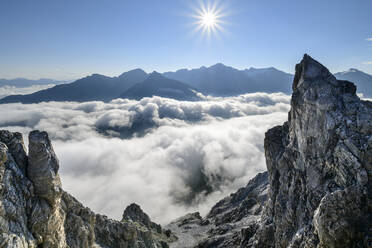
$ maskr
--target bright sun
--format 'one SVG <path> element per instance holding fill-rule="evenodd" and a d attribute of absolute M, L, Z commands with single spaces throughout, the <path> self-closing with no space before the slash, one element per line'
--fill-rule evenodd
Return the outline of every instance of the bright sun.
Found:
<path fill-rule="evenodd" d="M 195 26 L 196 26 L 195 30 L 196 32 L 200 31 L 209 38 L 212 34 L 216 34 L 223 31 L 222 25 L 226 23 L 221 19 L 227 15 L 223 12 L 225 12 L 221 6 L 217 6 L 217 1 L 213 3 L 215 4 L 208 4 L 211 2 L 204 3 L 206 2 L 201 2 L 198 8 L 194 8 L 195 12 L 192 16 L 192 17 L 196 19 Z"/>
<path fill-rule="evenodd" d="M 216 24 L 216 18 L 215 14 L 211 13 L 204 13 L 204 15 L 202 17 L 202 24 L 208 27 L 208 26 L 212 26 Z"/>

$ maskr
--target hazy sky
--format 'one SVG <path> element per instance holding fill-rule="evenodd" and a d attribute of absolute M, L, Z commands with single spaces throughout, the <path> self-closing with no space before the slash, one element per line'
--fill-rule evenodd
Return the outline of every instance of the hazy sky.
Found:
<path fill-rule="evenodd" d="M 248 0 L 210 1 L 210 4 L 219 6 L 225 16 L 220 19 L 224 31 L 212 35 L 209 39 L 200 32 L 194 32 L 196 19 L 191 16 L 199 8 L 200 2 L 188 0 L 131 1 L 119 0 L 0 0 L 0 78 L 25 77 L 34 78 L 47 77 L 59 79 L 69 79 L 81 77 L 94 72 L 109 75 L 116 75 L 133 68 L 140 67 L 147 71 L 157 70 L 161 72 L 183 68 L 192 68 L 204 65 L 208 66 L 219 62 L 239 68 L 272 66 L 288 72 L 293 72 L 295 63 L 299 61 L 305 52 L 322 62 L 334 72 L 345 70 L 351 67 L 360 69 L 372 74 L 372 0 L 314 0 L 310 1 L 294 0 Z"/>

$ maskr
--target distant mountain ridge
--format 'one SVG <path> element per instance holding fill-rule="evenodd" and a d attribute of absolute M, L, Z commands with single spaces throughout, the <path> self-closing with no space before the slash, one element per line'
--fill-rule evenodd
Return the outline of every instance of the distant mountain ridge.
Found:
<path fill-rule="evenodd" d="M 195 100 L 199 99 L 197 93 L 188 85 L 178 81 L 164 77 L 163 75 L 157 72 L 152 72 L 147 79 L 142 82 L 136 84 L 123 93 L 119 98 L 125 98 L 139 100 L 144 97 L 160 96 L 161 97 L 172 98 L 180 100 Z"/>
<path fill-rule="evenodd" d="M 109 101 L 116 98 L 120 98 L 140 99 L 144 97 L 159 96 L 183 100 L 197 99 L 195 91 L 201 92 L 206 95 L 223 96 L 229 96 L 257 92 L 264 92 L 268 93 L 281 92 L 288 94 L 292 92 L 291 86 L 293 79 L 293 75 L 279 70 L 273 67 L 256 69 L 252 67 L 248 69 L 240 70 L 218 63 L 209 67 L 202 66 L 196 69 L 182 69 L 172 72 L 156 73 L 157 77 L 152 77 L 141 69 L 135 69 L 124 73 L 117 77 L 109 77 L 98 74 L 94 74 L 67 84 L 59 84 L 54 87 L 26 95 L 13 95 L 0 99 L 0 103 L 13 103 L 17 102 L 26 103 L 36 103 L 46 101 L 76 101 L 80 102 L 97 100 L 102 101 Z M 364 97 L 372 98 L 372 76 L 356 69 L 351 69 L 347 71 L 334 74 L 338 79 L 350 81 L 356 84 L 358 88 L 358 93 L 363 93 Z M 41 79 L 34 82 L 42 82 L 52 82 L 47 79 Z M 35 81 L 23 79 L 27 81 L 22 85 Z M 154 84 L 147 84 L 150 80 Z M 0 78 L 0 87 L 2 82 Z"/>
<path fill-rule="evenodd" d="M 13 103 L 17 102 L 26 103 L 36 103 L 46 101 L 75 101 L 79 102 L 99 100 L 102 101 L 108 101 L 118 97 L 126 90 L 137 83 L 144 81 L 148 77 L 147 73 L 140 69 L 135 69 L 122 74 L 118 77 L 109 77 L 98 74 L 94 74 L 78 80 L 72 83 L 59 85 L 27 95 L 16 95 L 8 96 L 0 100 L 0 103 Z"/>
<path fill-rule="evenodd" d="M 364 97 L 372 98 L 372 75 L 370 75 L 357 69 L 352 68 L 348 70 L 343 72 L 336 73 L 334 74 L 337 79 L 342 80 L 346 80 L 355 83 L 357 86 L 357 91 L 358 93 L 362 93 Z"/>
<path fill-rule="evenodd" d="M 280 71 L 272 67 L 268 68 L 258 69 L 252 68 L 243 70 L 239 70 L 221 63 L 218 63 L 209 67 L 201 67 L 197 69 L 182 69 L 175 72 L 167 72 L 163 73 L 164 76 L 186 83 L 206 94 L 219 95 L 232 95 L 255 92 L 266 92 L 270 93 L 275 92 L 283 92 L 289 94 L 291 91 L 291 84 L 293 80 L 293 75 L 291 74 Z"/>

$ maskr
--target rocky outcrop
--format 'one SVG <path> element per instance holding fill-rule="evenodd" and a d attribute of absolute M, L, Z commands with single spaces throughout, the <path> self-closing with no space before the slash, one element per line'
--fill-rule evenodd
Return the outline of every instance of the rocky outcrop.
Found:
<path fill-rule="evenodd" d="M 151 230 L 155 230 L 158 233 L 162 233 L 162 229 L 161 225 L 155 223 L 151 221 L 151 220 L 147 214 L 143 212 L 143 211 L 138 204 L 132 203 L 125 209 L 123 214 L 122 221 L 125 222 L 125 221 L 137 223 Z"/>
<path fill-rule="evenodd" d="M 211 210 L 205 218 L 202 218 L 198 212 L 185 215 L 166 226 L 178 237 L 177 241 L 170 244 L 170 247 L 179 248 L 195 247 L 206 248 L 240 247 L 242 234 L 241 233 L 251 229 L 256 230 L 258 225 L 258 221 L 262 213 L 263 207 L 268 197 L 268 172 L 260 173 L 250 181 L 247 185 L 236 192 L 218 202 Z"/>
<path fill-rule="evenodd" d="M 156 224 L 152 222 L 147 214 L 143 212 L 143 211 L 138 204 L 132 203 L 125 209 L 123 214 L 122 221 L 127 221 L 136 222 L 141 224 L 147 227 L 155 226 Z"/>
<path fill-rule="evenodd" d="M 293 84 L 293 92 L 288 121 L 282 126 L 274 127 L 267 132 L 265 138 L 265 152 L 270 184 L 269 199 L 259 228 L 256 233 L 243 236 L 243 242 L 248 247 L 371 247 L 372 237 L 372 200 L 371 196 L 372 162 L 372 103 L 360 100 L 355 93 L 357 88 L 350 82 L 337 80 L 326 68 L 306 54 L 302 61 L 296 67 L 296 72 Z"/>
<path fill-rule="evenodd" d="M 0 131 L 0 247 L 24 248 L 33 247 L 56 248 L 92 248 L 100 247 L 104 248 L 117 247 L 133 248 L 158 247 L 168 247 L 167 242 L 175 239 L 174 235 L 162 230 L 160 225 L 154 224 L 144 212 L 137 216 L 137 212 L 132 212 L 132 221 L 116 221 L 95 213 L 85 207 L 69 194 L 63 191 L 60 179 L 58 174 L 59 164 L 50 141 L 46 132 L 32 131 L 29 136 L 29 154 L 27 155 L 21 134 L 4 131 Z M 143 216 L 147 216 L 148 226 L 138 223 L 137 220 L 142 220 Z"/>
<path fill-rule="evenodd" d="M 0 132 L 0 247 L 36 247 L 38 243 L 28 227 L 28 221 L 32 203 L 32 194 L 33 188 L 32 184 L 25 176 L 23 171 L 25 164 L 18 166 L 12 154 L 17 152 L 9 149 L 16 147 L 23 149 L 24 154 L 26 154 L 23 143 L 18 138 L 14 139 L 15 136 L 19 136 L 21 134 L 6 132 Z"/>

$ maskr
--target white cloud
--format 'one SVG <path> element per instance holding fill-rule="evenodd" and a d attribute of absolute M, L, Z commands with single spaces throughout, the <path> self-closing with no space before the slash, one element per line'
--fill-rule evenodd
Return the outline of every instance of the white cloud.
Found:
<path fill-rule="evenodd" d="M 261 120 L 254 116 L 243 117 L 202 125 L 179 127 L 162 127 L 142 138 L 135 138 L 124 140 L 115 138 L 111 139 L 95 137 L 81 141 L 54 142 L 55 149 L 60 159 L 61 167 L 61 173 L 64 189 L 70 192 L 85 204 L 97 211 L 119 219 L 125 207 L 133 202 L 138 202 L 150 216 L 157 221 L 165 223 L 188 212 L 200 210 L 205 214 L 207 210 L 220 199 L 247 183 L 249 179 L 257 173 L 265 170 L 263 147 L 264 132 L 270 127 L 283 122 L 286 117 L 284 113 L 266 114 Z M 208 190 L 213 192 L 207 195 Z"/>
<path fill-rule="evenodd" d="M 206 101 L 190 102 L 157 97 L 145 98 L 140 101 L 117 99 L 108 103 L 96 102 L 77 103 L 73 102 L 54 102 L 34 104 L 4 104 L 0 110 L 0 126 L 7 127 L 47 130 L 52 138 L 66 140 L 73 139 L 82 140 L 98 134 L 97 129 L 100 134 L 124 137 L 141 136 L 155 127 L 164 126 L 184 126 L 194 123 L 204 123 L 214 120 L 219 120 L 250 115 L 261 115 L 276 112 L 288 112 L 290 97 L 280 93 L 269 94 L 263 93 L 257 93 L 225 98 L 215 98 L 209 97 Z"/>
<path fill-rule="evenodd" d="M 372 38 L 368 38 L 365 40 L 369 41 L 372 41 Z"/>
<path fill-rule="evenodd" d="M 363 64 L 370 65 L 372 65 L 372 61 L 365 61 L 367 62 L 363 62 Z"/>
<path fill-rule="evenodd" d="M 115 218 L 120 218 L 125 207 L 132 202 L 137 202 L 156 221 L 165 223 L 190 211 L 200 211 L 204 214 L 218 200 L 244 185 L 257 173 L 266 169 L 263 150 L 264 133 L 269 128 L 282 123 L 287 119 L 290 97 L 283 94 L 254 93 L 235 97 L 221 98 L 207 97 L 205 101 L 193 102 L 186 102 L 156 97 L 144 99 L 140 101 L 116 100 L 108 103 L 98 102 L 77 103 L 69 102 L 58 102 L 34 104 L 4 104 L 0 110 L 0 128 L 27 133 L 33 129 L 47 130 L 52 138 L 54 147 L 60 161 L 60 172 L 64 189 L 74 195 L 87 206 L 96 211 Z M 131 138 L 122 139 L 112 136 Z"/>
<path fill-rule="evenodd" d="M 5 97 L 9 95 L 14 95 L 21 94 L 21 95 L 25 94 L 29 94 L 45 89 L 55 86 L 54 84 L 50 84 L 48 85 L 33 85 L 28 87 L 24 87 L 6 86 L 0 87 L 0 99 Z"/>

